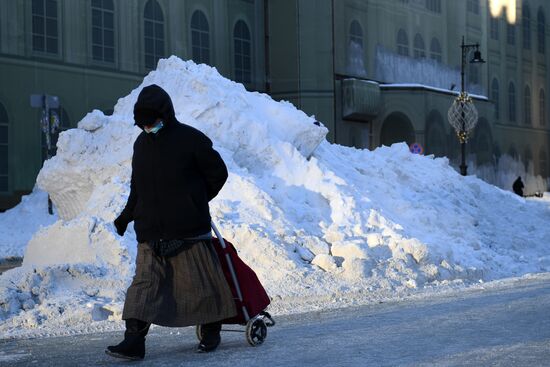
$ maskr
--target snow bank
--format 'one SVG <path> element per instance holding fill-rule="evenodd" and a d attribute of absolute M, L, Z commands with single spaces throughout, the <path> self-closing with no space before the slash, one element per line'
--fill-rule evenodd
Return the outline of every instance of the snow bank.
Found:
<path fill-rule="evenodd" d="M 51 215 L 48 212 L 48 196 L 46 192 L 35 188 L 31 194 L 22 197 L 21 203 L 15 207 L 0 214 L 0 263 L 5 260 L 11 258 L 22 257 L 26 246 L 29 241 L 38 230 L 43 226 L 47 226 L 53 224 L 57 219 L 57 214 Z"/>
<path fill-rule="evenodd" d="M 445 159 L 412 155 L 404 144 L 380 148 L 373 152 L 329 144 L 323 139 L 328 130 L 286 102 L 276 102 L 266 95 L 246 92 L 242 86 L 222 78 L 215 69 L 170 57 L 158 65 L 130 95 L 119 100 L 111 117 L 95 111 L 86 116 L 75 129 L 61 133 L 57 156 L 47 162 L 38 177 L 38 185 L 49 193 L 59 211 L 59 221 L 39 230 L 27 244 L 23 267 L 6 272 L 0 279 L 0 333 L 11 336 L 69 328 L 85 330 L 93 326 L 111 327 L 111 321 L 119 319 L 125 291 L 133 274 L 136 245 L 133 227 L 123 239 L 116 234 L 111 223 L 124 206 L 128 194 L 132 144 L 139 131 L 133 126 L 132 107 L 142 87 L 154 83 L 166 89 L 173 99 L 177 118 L 205 132 L 223 157 L 230 171 L 228 182 L 211 205 L 211 212 L 223 235 L 236 245 L 243 259 L 253 267 L 271 295 L 279 312 L 304 310 L 311 299 L 326 305 L 344 295 L 355 295 L 364 299 L 422 287 L 486 280 L 550 270 L 549 230 L 550 209 L 546 201 L 524 200 L 473 177 L 462 177 L 453 170 Z"/>

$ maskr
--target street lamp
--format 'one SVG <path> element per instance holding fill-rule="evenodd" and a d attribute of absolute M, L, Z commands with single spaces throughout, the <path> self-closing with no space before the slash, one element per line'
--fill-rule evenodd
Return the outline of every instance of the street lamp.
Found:
<path fill-rule="evenodd" d="M 60 122 L 57 114 L 52 111 L 59 108 L 59 97 L 45 94 L 32 94 L 30 97 L 30 101 L 31 107 L 42 109 L 42 113 L 40 123 L 41 128 L 44 134 L 46 142 L 46 149 L 47 159 L 51 159 L 52 141 L 52 135 L 58 132 L 60 126 Z M 48 195 L 48 213 L 53 216 L 53 209 L 50 195 Z"/>
<path fill-rule="evenodd" d="M 461 160 L 460 171 L 461 175 L 466 176 L 467 172 L 467 166 L 465 160 L 465 146 L 471 132 L 477 123 L 478 119 L 478 114 L 472 99 L 465 90 L 464 81 L 466 58 L 469 52 L 475 48 L 474 55 L 470 63 L 485 63 L 481 56 L 479 49 L 479 44 L 465 44 L 463 36 L 461 46 L 461 90 L 459 95 L 454 101 L 448 112 L 448 118 L 450 123 L 456 132 L 461 145 Z"/>

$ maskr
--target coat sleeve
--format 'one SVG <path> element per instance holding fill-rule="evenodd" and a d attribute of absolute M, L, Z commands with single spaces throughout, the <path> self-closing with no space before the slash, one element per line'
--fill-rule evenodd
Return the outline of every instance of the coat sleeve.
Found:
<path fill-rule="evenodd" d="M 133 166 L 134 160 L 134 154 L 132 157 L 132 168 L 130 188 L 130 193 L 125 207 L 121 213 L 118 218 L 126 225 L 134 220 L 134 210 L 136 206 L 138 200 L 137 191 L 135 185 L 134 164 Z M 135 155 L 136 145 L 139 138 L 134 142 L 133 149 Z"/>
<path fill-rule="evenodd" d="M 195 157 L 199 171 L 205 182 L 207 195 L 210 202 L 220 191 L 228 178 L 228 173 L 226 165 L 218 152 L 214 150 L 210 139 L 200 132 L 200 136 L 196 142 Z"/>
<path fill-rule="evenodd" d="M 132 174 L 130 188 L 130 193 L 125 207 L 119 217 L 126 225 L 134 220 L 133 215 L 135 207 L 137 203 L 137 193 L 135 188 L 135 184 L 134 175 L 132 171 Z"/>

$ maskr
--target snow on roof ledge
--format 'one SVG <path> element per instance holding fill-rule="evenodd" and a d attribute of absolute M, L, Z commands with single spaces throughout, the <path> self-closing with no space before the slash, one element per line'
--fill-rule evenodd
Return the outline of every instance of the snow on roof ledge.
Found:
<path fill-rule="evenodd" d="M 380 84 L 380 89 L 420 89 L 427 90 L 450 95 L 454 95 L 458 96 L 461 91 L 457 91 L 440 88 L 435 87 L 416 83 L 396 83 L 394 84 Z M 488 97 L 483 95 L 471 94 L 469 92 L 469 96 L 475 99 L 486 101 L 488 101 Z"/>

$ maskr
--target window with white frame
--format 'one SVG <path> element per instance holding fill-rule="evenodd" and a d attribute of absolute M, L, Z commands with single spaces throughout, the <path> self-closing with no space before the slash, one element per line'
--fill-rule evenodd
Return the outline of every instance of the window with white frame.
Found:
<path fill-rule="evenodd" d="M 442 51 L 441 46 L 437 38 L 433 37 L 430 46 L 430 58 L 438 62 L 442 62 Z"/>
<path fill-rule="evenodd" d="M 441 0 L 426 0 L 426 8 L 432 12 L 441 13 Z"/>
<path fill-rule="evenodd" d="M 197 9 L 193 14 L 191 20 L 191 34 L 192 56 L 193 60 L 197 63 L 210 64 L 210 54 L 209 23 L 204 13 Z"/>
<path fill-rule="evenodd" d="M 522 9 L 522 32 L 523 48 L 527 50 L 531 50 L 531 23 L 530 25 L 531 20 L 530 9 L 527 3 L 524 3 Z"/>
<path fill-rule="evenodd" d="M 398 32 L 397 37 L 397 53 L 400 55 L 405 56 L 409 56 L 409 49 L 408 38 L 406 32 L 402 29 L 401 28 Z"/>
<path fill-rule="evenodd" d="M 162 9 L 156 0 L 149 0 L 146 4 L 144 10 L 144 61 L 146 69 L 154 69 L 159 59 L 165 56 L 164 18 Z"/>
<path fill-rule="evenodd" d="M 362 48 L 363 46 L 363 32 L 362 28 L 360 24 L 357 20 L 353 20 L 350 25 L 349 36 L 350 44 L 354 43 Z"/>
<path fill-rule="evenodd" d="M 508 113 L 509 121 L 511 122 L 515 122 L 516 120 L 516 98 L 515 87 L 513 82 L 510 82 L 508 90 Z"/>
<path fill-rule="evenodd" d="M 499 85 L 498 81 L 495 77 L 491 84 L 491 97 L 495 105 L 495 112 L 494 112 L 496 121 L 497 120 L 499 120 L 499 109 L 500 105 L 499 100 Z"/>
<path fill-rule="evenodd" d="M 91 0 L 92 24 L 92 56 L 93 60 L 109 63 L 113 63 L 115 60 L 115 45 L 114 41 L 115 37 L 114 20 L 114 5 L 112 0 Z"/>
<path fill-rule="evenodd" d="M 234 52 L 234 72 L 236 81 L 245 84 L 251 83 L 252 79 L 252 49 L 251 35 L 248 26 L 243 20 L 240 20 L 235 24 L 233 32 Z"/>
<path fill-rule="evenodd" d="M 529 125 L 531 125 L 531 94 L 529 86 L 525 86 L 524 93 L 524 124 Z"/>
<path fill-rule="evenodd" d="M 545 51 L 545 18 L 544 13 L 542 8 L 539 8 L 537 18 L 537 38 L 538 52 L 544 55 Z"/>
<path fill-rule="evenodd" d="M 32 0 L 32 47 L 33 51 L 49 54 L 58 54 L 59 50 L 58 25 L 58 21 L 57 0 Z"/>
<path fill-rule="evenodd" d="M 475 14 L 479 14 L 480 13 L 480 9 L 479 0 L 467 0 L 467 10 Z"/>
<path fill-rule="evenodd" d="M 499 38 L 499 33 L 500 19 L 501 18 L 497 17 L 490 16 L 490 35 L 491 39 L 496 40 L 500 39 Z"/>
<path fill-rule="evenodd" d="M 516 39 L 516 31 L 515 24 L 513 23 L 508 23 L 507 21 L 506 31 L 507 29 L 507 44 L 512 46 L 515 45 Z"/>
<path fill-rule="evenodd" d="M 420 34 L 416 34 L 413 44 L 414 49 L 413 50 L 414 58 L 425 58 L 426 56 L 425 47 L 423 39 L 421 35 Z"/>

